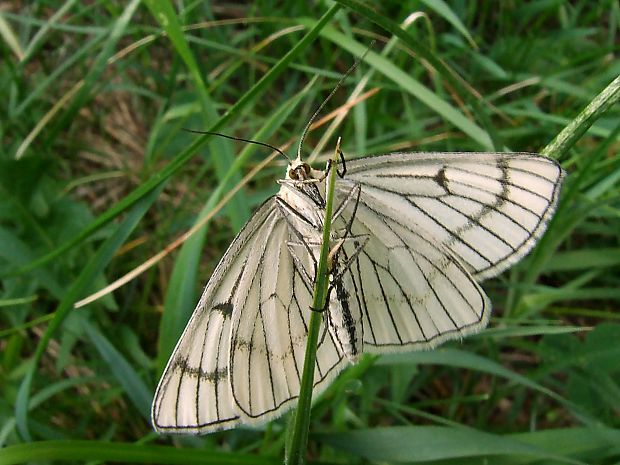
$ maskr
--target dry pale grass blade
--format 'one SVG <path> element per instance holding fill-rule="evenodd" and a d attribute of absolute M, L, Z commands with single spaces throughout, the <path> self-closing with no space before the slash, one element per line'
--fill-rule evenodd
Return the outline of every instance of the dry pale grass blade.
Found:
<path fill-rule="evenodd" d="M 292 33 L 297 32 L 306 28 L 305 26 L 299 25 L 297 26 L 293 26 L 274 32 L 248 49 L 250 53 L 246 59 L 241 55 L 241 59 L 245 60 L 263 71 L 267 70 L 266 66 L 262 65 L 262 63 L 252 59 L 253 55 L 257 53 L 280 38 Z M 209 74 L 209 81 L 212 82 L 211 86 L 213 87 L 217 85 L 216 78 L 224 73 L 225 70 L 234 67 L 239 60 L 239 57 L 234 56 L 214 68 Z"/>
<path fill-rule="evenodd" d="M 17 35 L 9 23 L 5 19 L 0 13 L 0 35 L 16 57 L 19 61 L 23 61 L 25 54 L 23 48 Z"/>
<path fill-rule="evenodd" d="M 229 25 L 244 24 L 268 22 L 272 22 L 276 20 L 275 18 L 261 17 L 255 18 L 243 18 L 220 20 L 200 22 L 183 27 L 183 31 L 189 31 L 202 29 Z M 151 34 L 127 46 L 118 52 L 110 59 L 109 64 L 111 64 L 128 55 L 141 46 L 151 43 L 157 39 L 166 36 L 165 31 L 158 34 Z M 266 43 L 260 47 L 257 43 L 252 49 L 259 50 L 268 44 Z M 288 30 L 292 28 L 286 28 L 287 33 L 293 32 Z M 271 35 L 278 37 L 278 32 Z M 264 39 L 261 43 L 266 42 L 268 39 Z M 295 26 L 296 30 L 299 30 L 299 26 Z"/>
<path fill-rule="evenodd" d="M 81 80 L 73 85 L 71 89 L 60 98 L 52 107 L 38 122 L 32 130 L 27 135 L 18 148 L 15 154 L 15 159 L 20 160 L 30 145 L 45 126 L 54 116 L 81 88 L 84 84 L 84 80 Z"/>
<path fill-rule="evenodd" d="M 74 307 L 79 308 L 93 302 L 117 289 L 133 279 L 154 265 L 181 245 L 215 216 L 240 189 L 245 185 L 260 171 L 278 156 L 279 152 L 274 152 L 257 165 L 236 185 L 227 193 L 209 213 L 192 227 L 172 242 L 161 251 L 150 258 L 123 276 L 107 286 L 85 298 L 75 303 Z"/>
<path fill-rule="evenodd" d="M 360 95 L 361 91 L 366 83 L 362 84 L 363 80 L 355 89 L 345 104 L 330 113 L 324 117 L 318 120 L 309 127 L 311 131 L 323 125 L 328 121 L 334 119 L 330 125 L 326 130 L 313 151 L 313 153 L 308 159 L 309 164 L 317 158 L 317 154 L 321 152 L 327 143 L 332 137 L 337 128 L 341 125 L 344 119 L 348 114 L 351 108 L 363 101 L 373 96 L 379 92 L 380 88 L 374 88 Z"/>

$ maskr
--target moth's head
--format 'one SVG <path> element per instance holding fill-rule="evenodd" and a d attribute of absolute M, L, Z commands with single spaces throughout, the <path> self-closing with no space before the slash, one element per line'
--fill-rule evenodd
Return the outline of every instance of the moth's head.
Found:
<path fill-rule="evenodd" d="M 310 165 L 297 158 L 289 163 L 286 174 L 286 179 L 295 180 L 305 180 L 310 178 L 312 171 Z"/>

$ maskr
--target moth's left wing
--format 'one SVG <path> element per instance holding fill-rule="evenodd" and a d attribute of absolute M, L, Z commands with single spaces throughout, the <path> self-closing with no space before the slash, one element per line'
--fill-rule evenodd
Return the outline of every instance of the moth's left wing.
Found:
<path fill-rule="evenodd" d="M 241 418 L 245 424 L 258 424 L 279 416 L 294 406 L 299 395 L 312 302 L 312 282 L 315 266 L 311 258 L 311 250 L 320 243 L 320 232 L 314 230 L 301 213 L 278 197 L 279 218 L 271 230 L 255 248 L 254 258 L 259 265 L 251 267 L 256 271 L 243 276 L 239 286 L 244 292 L 237 295 L 235 305 L 243 310 L 233 315 L 232 324 L 230 356 L 230 380 L 233 397 Z M 333 377 L 346 366 L 347 360 L 337 347 L 329 333 L 323 328 L 317 350 L 314 379 L 314 396 L 326 388 Z"/>
<path fill-rule="evenodd" d="M 252 313 L 252 309 L 239 306 L 248 290 L 243 287 L 248 276 L 258 273 L 262 265 L 256 252 L 280 221 L 280 216 L 273 197 L 260 207 L 233 241 L 214 271 L 193 313 L 168 362 L 156 391 L 152 407 L 152 423 L 156 430 L 163 433 L 203 434 L 234 427 L 241 421 L 232 395 L 229 368 L 231 324 L 232 319 L 243 314 Z"/>
<path fill-rule="evenodd" d="M 343 289 L 340 300 L 350 308 L 350 315 L 360 315 L 365 351 L 379 352 L 431 347 L 446 339 L 457 338 L 479 330 L 486 325 L 491 310 L 488 299 L 476 281 L 495 275 L 525 255 L 543 232 L 556 206 L 563 172 L 556 162 L 534 154 L 471 153 L 400 153 L 360 159 L 348 163 L 346 178 L 337 181 L 337 194 L 343 199 L 355 184 L 361 189 L 356 211 L 350 223 L 350 235 L 369 238 L 359 254 L 354 241 L 347 241 L 342 248 L 343 258 L 353 257 L 342 276 Z"/>

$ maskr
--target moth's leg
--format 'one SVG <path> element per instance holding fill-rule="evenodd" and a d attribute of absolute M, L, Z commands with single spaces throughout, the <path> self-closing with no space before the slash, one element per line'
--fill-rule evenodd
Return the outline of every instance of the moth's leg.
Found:
<path fill-rule="evenodd" d="M 322 173 L 315 170 L 311 170 L 311 179 L 306 181 L 312 181 L 314 180 L 320 182 L 324 180 L 328 175 L 330 171 L 333 167 L 334 162 L 333 162 L 332 158 L 329 158 L 326 163 L 326 168 Z M 344 178 L 346 171 L 346 165 L 345 158 L 344 154 L 340 148 L 341 139 L 338 138 L 337 144 L 335 149 L 343 166 L 342 170 L 337 169 L 337 173 L 340 178 Z"/>
<path fill-rule="evenodd" d="M 317 344 L 317 348 L 324 342 L 326 334 L 327 334 L 328 330 L 328 324 L 327 324 L 329 317 L 329 312 L 327 312 L 323 314 L 323 318 L 325 318 L 324 322 L 326 323 L 323 327 L 323 331 Z"/>
<path fill-rule="evenodd" d="M 347 170 L 346 169 L 346 163 L 344 154 L 340 148 L 340 139 L 338 139 L 337 150 L 343 167 L 341 172 L 337 170 L 337 173 L 340 178 L 344 178 L 345 175 Z"/>
<path fill-rule="evenodd" d="M 352 236 L 342 240 L 342 244 L 340 244 L 337 253 L 344 246 L 345 242 L 353 242 L 354 248 L 353 252 L 350 256 L 346 256 L 344 261 L 342 263 L 338 263 L 340 269 L 336 271 L 333 275 L 334 277 L 334 281 L 340 280 L 346 271 L 357 258 L 363 249 L 370 238 L 370 234 L 364 234 L 360 235 Z"/>
<path fill-rule="evenodd" d="M 299 249 L 306 251 L 306 244 L 298 242 L 287 241 L 287 248 L 288 248 L 296 268 L 300 273 L 304 282 L 310 291 L 313 289 L 313 279 L 310 273 L 306 268 L 300 257 Z M 310 271 L 314 274 L 314 270 Z"/>
<path fill-rule="evenodd" d="M 307 239 L 312 233 L 316 233 L 316 226 L 311 223 L 306 218 L 300 218 L 303 220 L 295 224 L 290 218 L 294 218 L 300 219 L 299 214 L 294 211 L 285 201 L 279 201 L 278 206 L 282 209 L 283 217 L 288 225 L 288 231 L 297 239 L 291 241 L 287 244 L 289 247 L 289 251 L 294 258 L 297 258 L 291 245 L 298 247 L 303 247 L 311 258 L 314 268 L 313 273 L 316 274 L 317 264 L 314 252 L 311 247 L 313 243 Z M 299 227 L 307 228 L 306 233 L 300 230 Z M 298 259 L 296 263 L 300 263 Z"/>
<path fill-rule="evenodd" d="M 342 172 L 337 169 L 337 173 L 340 178 L 344 178 L 344 177 L 346 173 L 346 165 L 344 153 L 342 151 L 340 147 L 341 143 L 341 138 L 339 137 L 336 144 L 335 151 L 337 154 L 343 166 Z M 332 166 L 332 159 L 330 158 L 327 163 L 326 173 Z"/>
<path fill-rule="evenodd" d="M 351 236 L 340 240 L 336 246 L 330 251 L 330 255 L 332 255 L 332 271 L 330 274 L 330 283 L 328 289 L 325 307 L 321 311 L 325 310 L 329 302 L 329 298 L 332 291 L 335 287 L 342 279 L 342 277 L 359 255 L 365 246 L 371 236 L 364 233 L 364 235 Z M 337 263 L 337 257 L 345 243 L 349 243 L 353 241 L 354 247 L 353 253 L 349 256 L 341 263 Z"/>
<path fill-rule="evenodd" d="M 350 227 L 355 216 L 359 202 L 360 198 L 361 191 L 361 187 L 359 183 L 352 183 L 351 189 L 346 193 L 344 198 L 338 206 L 333 216 L 333 220 L 338 219 L 343 213 L 349 202 L 354 201 L 355 203 L 351 217 L 348 221 L 346 229 L 350 231 Z"/>

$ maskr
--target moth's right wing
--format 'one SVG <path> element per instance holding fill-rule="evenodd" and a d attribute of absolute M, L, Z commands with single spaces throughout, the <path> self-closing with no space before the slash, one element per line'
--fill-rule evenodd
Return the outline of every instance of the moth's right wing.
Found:
<path fill-rule="evenodd" d="M 405 211 L 394 214 L 394 205 L 384 203 L 364 191 L 364 186 L 346 178 L 336 182 L 336 200 L 351 199 L 351 192 L 360 191 L 356 202 L 350 200 L 335 223 L 341 231 L 346 229 L 347 240 L 343 242 L 338 258 L 341 283 L 337 297 L 342 307 L 348 310 L 349 318 L 353 320 L 356 333 L 351 336 L 363 340 L 363 351 L 372 353 L 401 352 L 433 347 L 446 340 L 460 337 L 477 331 L 486 325 L 489 316 L 490 304 L 482 289 L 459 259 L 435 237 L 427 235 L 423 229 L 407 224 Z"/>
<path fill-rule="evenodd" d="M 353 318 L 360 319 L 364 351 L 373 353 L 400 352 L 431 348 L 448 339 L 459 338 L 478 331 L 486 325 L 490 311 L 490 302 L 479 285 L 460 261 L 442 244 L 418 230 L 410 229 L 384 214 L 385 210 L 381 205 L 373 204 L 368 198 L 360 201 L 350 229 L 353 240 L 345 242 L 340 253 L 347 264 L 342 276 L 343 289 L 341 301 L 346 301 Z M 361 250 L 354 239 L 358 238 L 367 238 Z"/>
<path fill-rule="evenodd" d="M 383 217 L 400 224 L 409 230 L 423 232 L 437 244 L 448 249 L 478 281 L 496 276 L 526 255 L 543 233 L 556 208 L 564 172 L 556 161 L 531 153 L 490 153 L 398 153 L 358 159 L 347 163 L 345 181 L 361 183 L 361 203 L 376 206 Z"/>
<path fill-rule="evenodd" d="M 494 276 L 524 256 L 542 234 L 556 206 L 563 172 L 557 162 L 534 154 L 472 153 L 400 153 L 360 159 L 348 163 L 346 178 L 337 181 L 337 195 L 346 196 L 353 185 L 360 185 L 360 196 L 350 229 L 350 236 L 369 237 L 359 254 L 353 241 L 345 242 L 342 252 L 345 258 L 354 257 L 343 275 L 342 301 L 346 300 L 352 315 L 361 315 L 365 351 L 374 352 L 400 351 L 432 347 L 443 341 L 477 332 L 486 325 L 490 311 L 490 302 L 476 281 Z"/>

